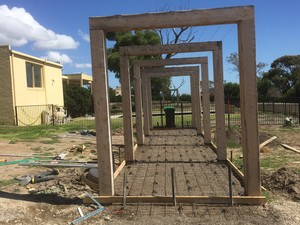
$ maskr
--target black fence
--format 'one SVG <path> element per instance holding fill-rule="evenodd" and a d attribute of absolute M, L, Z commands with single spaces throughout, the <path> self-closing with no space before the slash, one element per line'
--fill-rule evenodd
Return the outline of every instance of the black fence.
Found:
<path fill-rule="evenodd" d="M 267 99 L 259 99 L 257 107 L 258 109 L 258 125 L 284 125 L 287 118 L 291 119 L 292 123 L 296 124 L 300 124 L 300 98 L 293 99 L 275 98 Z M 240 125 L 241 118 L 240 115 L 240 98 L 225 98 L 226 124 L 229 125 Z M 228 112 L 228 104 L 232 110 L 229 114 Z"/>
<path fill-rule="evenodd" d="M 174 121 L 175 127 L 180 128 L 187 128 L 192 127 L 192 114 L 191 103 L 189 102 L 174 102 L 162 101 L 160 102 L 153 102 L 152 105 L 152 126 L 155 128 L 159 128 L 164 127 L 167 125 L 166 110 L 171 109 L 169 108 L 174 108 Z"/>

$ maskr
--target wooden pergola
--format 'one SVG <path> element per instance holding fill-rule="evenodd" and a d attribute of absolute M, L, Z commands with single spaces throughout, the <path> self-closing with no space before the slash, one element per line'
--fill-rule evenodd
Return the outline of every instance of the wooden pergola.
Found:
<path fill-rule="evenodd" d="M 211 141 L 211 127 L 210 123 L 209 98 L 208 68 L 208 57 L 194 57 L 192 58 L 181 58 L 169 59 L 147 60 L 135 60 L 133 61 L 135 85 L 135 94 L 136 116 L 137 140 L 138 144 L 144 144 L 144 140 L 145 134 L 149 133 L 149 128 L 151 129 L 152 120 L 151 114 L 152 116 L 151 103 L 148 96 L 145 104 L 143 104 L 143 108 L 146 107 L 150 108 L 149 113 L 147 109 L 143 109 L 144 115 L 144 120 L 142 120 L 141 94 L 142 90 L 149 90 L 149 83 L 145 83 L 148 85 L 141 90 L 141 80 L 139 76 L 141 68 L 167 66 L 176 65 L 201 64 L 202 89 L 203 103 L 202 102 L 199 104 L 209 106 L 207 107 L 202 107 L 203 113 L 203 124 L 204 134 L 203 134 L 201 122 L 198 129 L 204 136 L 204 142 L 208 145 Z M 194 119 L 193 121 L 193 126 L 195 126 Z M 200 115 L 200 123 L 201 121 L 201 113 Z M 144 124 L 144 129 L 142 128 Z"/>
<path fill-rule="evenodd" d="M 241 126 L 242 124 L 242 143 L 244 166 L 244 173 L 245 197 L 250 196 L 261 196 L 260 175 L 257 112 L 256 73 L 254 6 L 244 6 L 242 7 L 234 7 L 211 9 L 184 11 L 142 14 L 136 15 L 122 15 L 103 17 L 90 17 L 90 24 L 91 49 L 92 61 L 92 65 L 94 84 L 93 88 L 96 124 L 99 177 L 99 194 L 103 196 L 114 196 L 114 180 L 112 162 L 112 150 L 109 108 L 108 88 L 107 75 L 106 32 L 124 31 L 179 27 L 186 27 L 225 24 L 236 24 L 238 32 L 239 64 L 240 78 Z M 131 51 L 120 51 L 121 55 L 120 64 L 121 68 L 123 103 L 124 117 L 128 118 L 131 112 L 129 66 L 128 57 L 131 55 L 145 55 L 143 51 L 143 46 L 139 46 Z M 128 152 L 133 151 L 132 126 L 131 119 L 124 123 L 125 135 L 125 147 Z M 215 89 L 223 82 L 223 76 L 222 71 L 218 71 L 218 67 L 222 67 L 222 60 L 216 60 L 214 67 Z M 216 96 L 216 106 L 221 107 L 218 101 L 224 101 L 222 93 Z M 219 54 L 220 49 L 213 52 L 214 57 L 219 58 L 221 54 Z M 221 83 L 217 81 L 218 76 L 222 78 Z M 217 141 L 226 141 L 219 137 Z M 126 159 L 132 160 L 133 156 Z M 174 54 L 176 51 L 169 50 Z M 223 109 L 218 112 L 226 111 Z"/>
<path fill-rule="evenodd" d="M 141 77 L 136 78 L 139 86 L 140 91 L 136 92 L 135 95 L 136 99 L 136 103 L 143 102 L 143 106 L 145 114 L 144 113 L 145 134 L 149 135 L 150 130 L 152 122 L 150 119 L 152 116 L 151 84 L 150 79 L 156 77 L 162 77 L 185 76 L 189 76 L 191 80 L 191 86 L 190 84 L 192 99 L 192 115 L 193 127 L 196 128 L 200 135 L 201 132 L 201 111 L 200 104 L 201 106 L 200 89 L 200 81 L 199 66 L 186 66 L 184 67 L 158 68 L 149 68 L 141 70 Z M 137 116 L 136 122 L 137 124 L 137 132 L 138 134 L 141 130 L 143 134 L 143 129 L 141 129 L 141 121 L 139 121 Z M 141 108 L 136 108 L 136 114 L 142 114 Z M 143 90 L 143 98 L 141 102 L 141 90 Z M 137 136 L 138 142 L 143 140 L 143 137 L 140 141 Z M 145 85 L 140 85 L 142 82 Z M 140 81 L 143 80 L 143 82 Z"/>
<path fill-rule="evenodd" d="M 224 102 L 223 71 L 222 56 L 222 42 L 207 42 L 180 44 L 156 45 L 127 46 L 119 47 L 120 55 L 122 97 L 124 124 L 124 128 L 126 131 L 124 135 L 125 149 L 125 159 L 128 161 L 134 161 L 134 154 L 133 129 L 132 118 L 130 85 L 129 62 L 129 56 L 156 55 L 163 54 L 178 53 L 201 52 L 207 52 L 211 51 L 213 56 L 214 80 L 214 86 L 218 93 L 215 97 L 215 103 L 217 134 L 218 161 L 225 161 L 227 157 L 226 152 L 226 145 L 225 120 L 224 115 L 225 113 Z M 137 74 L 139 71 L 135 70 Z"/>

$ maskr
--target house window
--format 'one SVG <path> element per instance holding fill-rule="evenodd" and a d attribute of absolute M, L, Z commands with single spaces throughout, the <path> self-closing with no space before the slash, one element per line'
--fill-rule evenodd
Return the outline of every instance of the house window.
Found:
<path fill-rule="evenodd" d="M 42 86 L 42 75 L 41 70 L 42 66 L 26 62 L 26 71 L 27 83 L 27 87 L 37 88 L 41 88 Z"/>

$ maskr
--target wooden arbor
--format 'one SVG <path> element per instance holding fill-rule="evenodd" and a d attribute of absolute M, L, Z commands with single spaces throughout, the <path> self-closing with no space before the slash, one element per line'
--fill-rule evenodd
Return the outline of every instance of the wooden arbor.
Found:
<path fill-rule="evenodd" d="M 131 105 L 130 83 L 129 74 L 129 56 L 152 55 L 175 53 L 197 52 L 212 51 L 213 55 L 214 79 L 214 85 L 218 93 L 215 97 L 216 107 L 215 106 L 216 116 L 217 137 L 218 161 L 224 161 L 227 157 L 226 153 L 225 128 L 225 120 L 224 116 L 225 112 L 224 103 L 223 75 L 222 52 L 222 42 L 203 42 L 201 43 L 178 44 L 158 45 L 153 46 L 151 45 L 134 46 L 120 47 L 120 63 L 121 71 L 122 93 L 123 106 L 124 128 L 126 131 L 124 135 L 125 147 L 125 159 L 129 161 L 134 160 L 134 145 L 133 140 L 132 113 L 130 105 Z"/>
<path fill-rule="evenodd" d="M 142 120 L 141 92 L 142 92 L 141 88 L 140 69 L 150 67 L 156 67 L 170 65 L 178 65 L 197 64 L 201 64 L 202 89 L 203 101 L 202 105 L 206 105 L 203 108 L 203 120 L 204 138 L 204 142 L 208 145 L 211 141 L 210 114 L 209 107 L 209 95 L 208 72 L 208 57 L 195 57 L 193 58 L 180 58 L 170 59 L 148 60 L 137 60 L 133 61 L 134 68 L 135 90 L 136 119 L 137 137 L 138 144 L 144 144 L 144 132 Z M 151 123 L 151 119 L 150 121 L 151 116 L 148 116 L 148 111 L 144 109 L 144 122 L 145 130 L 149 129 L 149 125 L 147 123 Z M 148 90 L 148 85 L 145 89 L 144 87 L 143 90 Z M 143 107 L 147 107 L 147 105 L 143 104 Z M 202 131 L 200 123 L 199 129 Z M 150 109 L 149 115 L 152 114 Z"/>
<path fill-rule="evenodd" d="M 183 67 L 159 68 L 147 68 L 142 70 L 141 73 L 142 76 L 137 78 L 138 85 L 140 90 L 143 85 L 144 92 L 143 103 L 145 115 L 145 133 L 149 134 L 150 124 L 153 121 L 149 119 L 152 118 L 151 99 L 152 94 L 151 93 L 151 87 L 150 78 L 158 77 L 182 76 L 186 75 L 190 77 L 191 81 L 192 106 L 192 117 L 193 125 L 197 130 L 200 135 L 201 129 L 201 111 L 200 104 L 201 106 L 200 91 L 200 83 L 199 66 L 185 66 Z M 136 102 L 140 101 L 139 94 L 140 96 L 140 91 L 135 94 L 136 98 Z M 136 114 L 141 114 L 141 108 L 137 108 L 138 113 Z M 136 128 L 141 128 L 140 123 Z M 137 117 L 136 123 L 139 122 Z M 141 77 L 143 81 L 141 82 Z M 137 134 L 139 131 L 137 129 Z M 140 84 L 143 83 L 144 85 Z M 139 143 L 139 136 L 138 141 Z"/>
<path fill-rule="evenodd" d="M 107 32 L 163 28 L 193 26 L 199 26 L 225 24 L 237 24 L 238 34 L 240 85 L 241 118 L 242 132 L 242 145 L 244 158 L 245 192 L 246 196 L 256 196 L 260 195 L 260 176 L 258 130 L 257 121 L 257 107 L 255 41 L 254 6 L 246 6 L 242 7 L 233 7 L 212 9 L 170 12 L 157 13 L 134 15 L 127 15 L 103 17 L 90 17 L 90 24 L 91 50 L 94 86 L 93 87 L 97 137 L 97 144 L 99 171 L 99 195 L 110 196 L 114 194 L 114 184 L 112 166 L 112 155 L 111 134 L 109 114 L 108 84 L 107 81 L 107 61 L 105 35 Z M 128 85 L 128 90 L 124 93 L 126 97 L 130 92 Z M 132 128 L 124 127 L 126 130 L 131 131 Z M 122 63 L 126 65 L 127 61 L 123 59 Z M 129 78 L 125 76 L 123 83 Z M 132 105 L 128 104 L 126 110 Z M 122 75 L 125 69 L 122 67 Z"/>

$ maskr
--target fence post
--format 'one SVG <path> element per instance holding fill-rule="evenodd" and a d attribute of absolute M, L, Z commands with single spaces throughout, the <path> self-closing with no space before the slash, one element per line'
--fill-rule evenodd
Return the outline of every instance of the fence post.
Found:
<path fill-rule="evenodd" d="M 54 106 L 55 105 L 51 104 L 52 110 L 52 126 L 56 125 L 55 124 L 55 120 L 54 111 Z"/>
<path fill-rule="evenodd" d="M 16 126 L 18 126 L 18 107 L 16 105 L 15 107 L 16 121 Z"/>
<path fill-rule="evenodd" d="M 184 126 L 184 122 L 183 109 L 183 102 L 181 102 L 181 121 L 182 129 Z"/>
<path fill-rule="evenodd" d="M 161 127 L 163 127 L 163 107 L 161 99 L 160 100 L 160 111 L 161 123 Z"/>
<path fill-rule="evenodd" d="M 228 96 L 227 104 L 228 106 L 227 107 L 228 121 L 228 128 L 230 131 L 230 99 Z"/>
<path fill-rule="evenodd" d="M 286 103 L 287 100 L 285 98 L 284 107 L 284 115 L 288 115 L 287 114 L 286 106 L 287 102 Z"/>
<path fill-rule="evenodd" d="M 298 100 L 298 122 L 300 125 L 300 97 Z"/>

